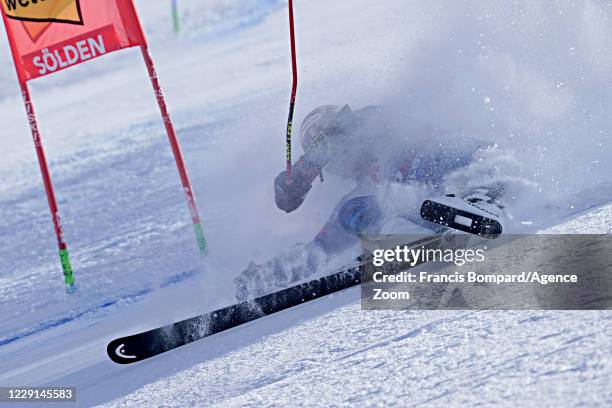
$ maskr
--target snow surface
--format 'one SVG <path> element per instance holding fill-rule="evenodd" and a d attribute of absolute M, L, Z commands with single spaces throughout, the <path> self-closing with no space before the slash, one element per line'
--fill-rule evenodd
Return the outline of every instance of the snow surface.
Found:
<path fill-rule="evenodd" d="M 290 84 L 285 1 L 268 0 L 180 1 L 185 33 L 173 36 L 167 2 L 137 1 L 187 161 L 211 247 L 211 257 L 200 261 L 181 190 L 154 99 L 137 50 L 123 51 L 31 83 L 79 288 L 74 296 L 64 294 L 52 227 L 5 37 L 0 40 L 0 385 L 77 385 L 79 406 L 282 405 L 406 405 L 611 406 L 611 316 L 606 312 L 361 312 L 355 289 L 257 321 L 131 367 L 116 366 L 107 359 L 105 348 L 109 340 L 233 303 L 233 279 L 250 259 L 263 262 L 287 246 L 314 237 L 340 196 L 353 187 L 332 176 L 314 187 L 303 207 L 289 216 L 273 208 L 272 178 L 283 168 L 284 133 Z M 475 135 L 514 147 L 500 173 L 531 179 L 535 188 L 520 221 L 534 230 L 562 233 L 612 233 L 612 167 L 609 163 L 612 95 L 612 4 L 600 1 L 546 3 L 526 1 L 503 2 L 311 0 L 296 2 L 301 75 L 296 123 L 317 105 L 347 102 L 356 107 L 384 102 L 397 110 L 407 135 L 433 126 L 453 134 Z"/>

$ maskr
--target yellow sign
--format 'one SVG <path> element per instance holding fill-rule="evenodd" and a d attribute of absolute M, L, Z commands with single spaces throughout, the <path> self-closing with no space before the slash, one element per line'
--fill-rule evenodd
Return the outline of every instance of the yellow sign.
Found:
<path fill-rule="evenodd" d="M 79 0 L 0 0 L 7 16 L 14 19 L 33 22 L 60 22 L 83 25 L 80 7 Z"/>
<path fill-rule="evenodd" d="M 79 0 L 0 0 L 6 16 L 10 18 L 23 21 L 24 27 L 34 42 L 36 41 L 45 30 L 49 27 L 50 23 L 65 23 L 70 24 L 83 25 L 82 15 Z"/>

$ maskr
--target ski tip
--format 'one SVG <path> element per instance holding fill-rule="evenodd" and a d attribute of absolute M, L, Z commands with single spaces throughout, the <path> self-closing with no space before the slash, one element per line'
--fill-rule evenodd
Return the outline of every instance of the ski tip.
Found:
<path fill-rule="evenodd" d="M 73 282 L 74 283 L 66 284 L 66 291 L 68 294 L 72 294 L 76 292 L 77 291 L 77 287 L 75 283 Z"/>
<path fill-rule="evenodd" d="M 125 339 L 117 339 L 110 342 L 107 347 L 107 353 L 110 359 L 114 362 L 118 364 L 128 364 L 133 363 L 139 360 L 138 356 L 128 350 L 127 349 L 126 343 Z"/>

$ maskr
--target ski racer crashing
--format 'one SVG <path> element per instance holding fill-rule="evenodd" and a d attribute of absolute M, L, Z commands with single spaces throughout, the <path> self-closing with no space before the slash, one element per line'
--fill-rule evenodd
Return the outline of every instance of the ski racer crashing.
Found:
<path fill-rule="evenodd" d="M 492 165 L 482 166 L 481 161 L 500 149 L 495 145 L 485 141 L 462 136 L 440 137 L 439 131 L 425 130 L 417 137 L 406 137 L 394 128 L 389 112 L 381 106 L 372 106 L 353 111 L 347 104 L 343 107 L 329 105 L 319 107 L 306 116 L 300 128 L 299 137 L 304 153 L 293 166 L 291 181 L 284 170 L 274 180 L 275 200 L 278 208 L 288 213 L 300 208 L 317 178 L 323 179 L 324 170 L 357 185 L 340 200 L 327 222 L 311 242 L 297 244 L 276 258 L 262 265 L 252 262 L 235 280 L 237 287 L 237 299 L 241 301 L 268 293 L 309 277 L 326 264 L 333 256 L 355 246 L 362 234 L 378 234 L 391 219 L 398 219 L 434 233 L 449 227 L 483 235 L 470 227 L 458 213 L 486 220 L 484 224 L 496 226 L 497 234 L 501 233 L 504 216 L 502 201 L 506 187 L 504 182 L 491 173 Z M 388 201 L 393 201 L 388 192 L 398 186 L 409 187 L 431 199 L 422 204 L 396 202 L 390 206 Z M 402 233 L 406 231 L 391 230 L 387 233 Z M 448 219 L 449 211 L 454 217 Z"/>

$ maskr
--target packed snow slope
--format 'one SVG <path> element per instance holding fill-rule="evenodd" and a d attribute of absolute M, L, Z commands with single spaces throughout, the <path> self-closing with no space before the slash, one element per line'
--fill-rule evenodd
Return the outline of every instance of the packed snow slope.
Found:
<path fill-rule="evenodd" d="M 353 288 L 340 294 L 293 309 L 178 351 L 163 361 L 154 361 L 131 372 L 130 377 L 144 377 L 144 371 L 159 373 L 159 367 L 172 367 L 177 371 L 144 386 L 135 392 L 104 405 L 108 407 L 201 405 L 232 407 L 255 406 L 423 406 L 577 407 L 607 407 L 612 403 L 612 361 L 610 357 L 612 317 L 609 311 L 569 312 L 429 311 L 425 312 L 365 311 L 360 309 L 359 288 Z M 612 205 L 578 217 L 575 221 L 597 233 L 611 233 Z M 573 233 L 570 221 L 546 232 Z M 604 230 L 588 222 L 594 217 L 606 220 L 608 227 Z M 68 383 L 78 377 L 69 377 L 61 380 Z"/>
<path fill-rule="evenodd" d="M 291 244 L 311 239 L 327 218 L 339 197 L 354 187 L 331 175 L 315 185 L 301 209 L 289 215 L 275 209 L 271 182 L 284 165 L 284 133 L 290 85 L 287 15 L 285 1 L 265 0 L 180 1 L 184 33 L 173 35 L 167 2 L 137 1 L 195 188 L 210 246 L 210 258 L 199 259 L 180 185 L 151 89 L 137 50 L 126 50 L 31 83 L 79 289 L 72 297 L 64 293 L 52 228 L 5 36 L 0 40 L 0 385 L 77 385 L 81 406 L 96 404 L 245 405 L 302 402 L 311 404 L 438 403 L 456 404 L 502 402 L 512 405 L 536 405 L 551 396 L 561 405 L 610 406 L 610 313 L 471 313 L 467 312 L 377 313 L 360 311 L 355 290 L 256 322 L 134 367 L 116 367 L 104 355 L 108 340 L 233 303 L 233 279 L 251 259 L 261 263 Z M 612 45 L 611 4 L 603 1 L 563 2 L 350 1 L 296 1 L 300 78 L 296 123 L 317 105 L 350 103 L 353 107 L 382 103 L 392 107 L 407 138 L 431 128 L 453 135 L 474 135 L 512 148 L 498 173 L 530 182 L 529 203 L 518 214 L 517 223 L 534 231 L 560 223 L 554 232 L 612 233 L 611 172 Z M 567 220 L 577 210 L 582 217 Z"/>

